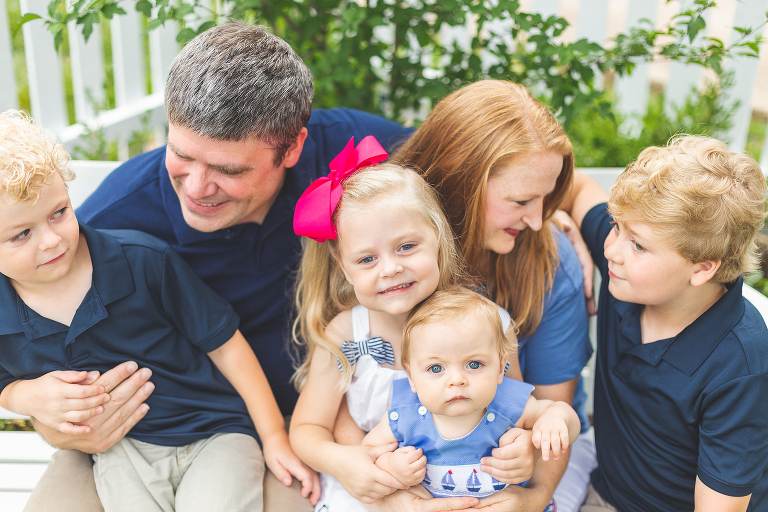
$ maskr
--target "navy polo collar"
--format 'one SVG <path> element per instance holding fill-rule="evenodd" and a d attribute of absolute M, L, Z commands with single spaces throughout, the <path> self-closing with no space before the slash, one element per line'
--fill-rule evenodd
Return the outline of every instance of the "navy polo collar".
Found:
<path fill-rule="evenodd" d="M 69 330 L 68 339 L 76 336 L 87 327 L 80 326 L 79 314 L 83 307 L 90 308 L 90 322 L 106 317 L 104 306 L 133 293 L 135 289 L 129 264 L 122 248 L 117 240 L 101 233 L 79 222 L 80 232 L 84 234 L 89 248 L 93 269 L 91 288 L 84 299 L 70 327 L 41 316 L 24 304 L 6 276 L 0 274 L 0 304 L 16 304 L 17 308 L 0 308 L 0 335 L 12 334 L 24 332 L 30 340 L 58 332 Z"/>
<path fill-rule="evenodd" d="M 727 292 L 705 313 L 688 326 L 675 337 L 667 340 L 660 340 L 651 344 L 641 345 L 640 318 L 643 307 L 637 304 L 616 301 L 615 308 L 620 318 L 620 333 L 634 342 L 635 346 L 628 350 L 629 353 L 654 365 L 663 359 L 678 370 L 690 376 L 703 364 L 721 341 L 735 326 L 742 319 L 745 309 L 742 296 L 743 278 L 739 277 L 735 282 L 727 284 Z"/>
<path fill-rule="evenodd" d="M 230 227 L 211 232 L 201 232 L 190 227 L 184 219 L 178 197 L 172 185 L 165 163 L 165 152 L 159 167 L 160 188 L 163 204 L 179 244 L 184 245 L 236 236 L 240 236 L 247 229 L 263 229 L 270 233 L 275 227 L 292 218 L 296 202 L 301 193 L 293 168 L 287 168 L 284 183 L 274 203 L 267 214 L 262 226 L 255 223 L 238 224 Z"/>

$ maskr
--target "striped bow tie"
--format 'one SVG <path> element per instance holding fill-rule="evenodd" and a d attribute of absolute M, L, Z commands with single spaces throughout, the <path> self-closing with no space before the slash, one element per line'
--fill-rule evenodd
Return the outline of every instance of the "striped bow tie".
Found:
<path fill-rule="evenodd" d="M 373 337 L 366 340 L 358 341 L 345 341 L 342 345 L 341 350 L 351 365 L 354 366 L 360 357 L 367 354 L 371 355 L 377 363 L 393 366 L 395 363 L 393 350 L 391 344 L 385 341 L 380 337 Z M 340 360 L 336 360 L 340 371 L 342 371 L 342 364 Z"/>

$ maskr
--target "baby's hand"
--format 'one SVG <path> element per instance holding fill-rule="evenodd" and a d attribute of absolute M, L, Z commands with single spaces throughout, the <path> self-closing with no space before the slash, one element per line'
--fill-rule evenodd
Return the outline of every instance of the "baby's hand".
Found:
<path fill-rule="evenodd" d="M 565 421 L 560 415 L 552 413 L 544 413 L 535 423 L 532 430 L 533 431 L 532 442 L 537 449 L 541 448 L 542 458 L 545 461 L 549 461 L 550 448 L 554 460 L 558 460 L 561 453 L 565 453 L 568 449 L 570 440 L 567 425 Z"/>
<path fill-rule="evenodd" d="M 40 422 L 65 434 L 75 435 L 90 433 L 90 427 L 76 424 L 103 412 L 103 405 L 111 399 L 105 391 L 104 386 L 91 384 L 99 377 L 99 372 L 73 371 L 54 371 L 32 380 L 20 382 L 13 388 L 9 401 L 12 409 L 21 414 L 32 416 Z"/>
<path fill-rule="evenodd" d="M 287 432 L 283 430 L 266 438 L 262 438 L 264 459 L 267 466 L 284 485 L 290 486 L 292 482 L 291 474 L 302 482 L 301 496 L 308 499 L 313 506 L 317 504 L 321 493 L 319 478 L 316 472 L 305 465 L 292 450 L 289 443 Z"/>
<path fill-rule="evenodd" d="M 421 449 L 417 449 L 411 446 L 404 446 L 392 452 L 383 453 L 376 462 L 378 466 L 387 471 L 405 486 L 412 486 L 420 484 L 425 477 L 427 460 Z"/>

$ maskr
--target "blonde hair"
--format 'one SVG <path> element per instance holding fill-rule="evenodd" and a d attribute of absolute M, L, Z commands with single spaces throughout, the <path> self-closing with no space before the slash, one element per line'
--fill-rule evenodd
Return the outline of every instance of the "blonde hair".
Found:
<path fill-rule="evenodd" d="M 295 304 L 298 314 L 292 329 L 293 340 L 305 353 L 305 358 L 293 376 L 297 389 L 301 389 L 306 381 L 312 357 L 317 347 L 323 348 L 342 362 L 340 390 L 344 391 L 348 388 L 354 370 L 337 345 L 328 339 L 325 333 L 330 321 L 343 311 L 350 309 L 358 303 L 352 285 L 347 282 L 339 263 L 339 240 L 327 240 L 323 244 L 309 239 L 303 239 L 304 249 L 297 278 Z M 338 225 L 338 219 L 346 212 L 353 214 L 361 209 L 383 204 L 394 209 L 405 209 L 417 212 L 435 232 L 438 242 L 439 290 L 452 286 L 463 279 L 464 273 L 453 239 L 452 232 L 434 191 L 415 171 L 392 164 L 386 163 L 358 171 L 343 182 L 343 194 L 333 215 L 334 224 Z"/>
<path fill-rule="evenodd" d="M 394 161 L 421 169 L 423 177 L 436 189 L 459 242 L 461 253 L 474 275 L 484 280 L 492 299 L 509 311 L 516 320 L 523 336 L 532 334 L 538 326 L 542 316 L 545 296 L 551 288 L 559 261 L 556 242 L 547 226 L 550 218 L 560 205 L 572 184 L 574 161 L 571 143 L 553 115 L 521 85 L 500 80 L 486 80 L 471 84 L 451 94 L 439 102 L 425 121 L 394 157 Z M 485 249 L 484 232 L 485 199 L 489 177 L 505 169 L 517 156 L 526 156 L 543 151 L 553 152 L 563 157 L 563 164 L 554 191 L 544 198 L 543 215 L 543 229 L 537 232 L 527 228 L 518 236 L 515 249 L 508 254 L 497 254 Z"/>
<path fill-rule="evenodd" d="M 500 360 L 503 360 L 504 356 L 514 354 L 516 349 L 514 336 L 510 341 L 505 334 L 497 305 L 488 299 L 472 291 L 459 287 L 435 292 L 411 312 L 406 322 L 404 329 L 401 362 L 404 369 L 409 372 L 410 350 L 413 329 L 419 326 L 428 325 L 445 322 L 464 322 L 471 318 L 476 318 L 483 324 L 489 326 Z M 509 332 L 514 333 L 514 325 L 510 327 Z M 472 343 L 473 339 L 466 342 Z"/>
<path fill-rule="evenodd" d="M 641 152 L 637 160 L 629 165 L 613 185 L 608 206 L 610 214 L 618 221 L 634 221 L 646 223 L 657 231 L 662 239 L 690 262 L 721 261 L 721 265 L 712 278 L 713 282 L 724 283 L 733 281 L 741 274 L 757 270 L 758 256 L 755 238 L 766 217 L 766 182 L 757 162 L 750 156 L 729 151 L 724 143 L 708 137 L 687 135 L 675 138 L 665 147 L 650 147 Z"/>
<path fill-rule="evenodd" d="M 65 182 L 74 179 L 74 174 L 69 168 L 70 157 L 63 146 L 53 140 L 52 136 L 42 128 L 33 124 L 32 119 L 24 112 L 16 110 L 8 110 L 0 114 L 0 194 L 6 194 L 15 201 L 36 201 L 39 197 L 41 188 L 52 180 L 53 174 L 58 174 Z"/>

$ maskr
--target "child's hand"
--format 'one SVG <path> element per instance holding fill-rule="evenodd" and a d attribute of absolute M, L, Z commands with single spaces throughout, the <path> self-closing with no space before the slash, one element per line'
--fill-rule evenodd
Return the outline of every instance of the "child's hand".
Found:
<path fill-rule="evenodd" d="M 499 447 L 492 450 L 491 457 L 482 457 L 481 462 L 481 470 L 490 474 L 499 481 L 508 484 L 519 484 L 530 479 L 535 468 L 536 452 L 532 443 L 532 431 L 515 427 L 508 430 L 499 440 Z"/>
<path fill-rule="evenodd" d="M 290 486 L 292 482 L 291 474 L 302 482 L 301 496 L 308 499 L 313 506 L 317 504 L 321 491 L 319 479 L 317 473 L 305 465 L 295 454 L 290 446 L 287 433 L 283 430 L 266 438 L 262 438 L 264 459 L 267 466 L 284 485 Z"/>
<path fill-rule="evenodd" d="M 383 454 L 377 459 L 376 465 L 388 472 L 404 485 L 409 487 L 420 484 L 425 477 L 427 460 L 421 449 L 417 449 L 411 446 L 407 446 L 396 449 L 394 452 L 387 452 Z"/>
<path fill-rule="evenodd" d="M 110 397 L 105 391 L 104 386 L 91 384 L 100 376 L 98 371 L 53 371 L 36 379 L 18 382 L 9 396 L 9 404 L 16 412 L 34 417 L 40 422 L 65 434 L 73 435 L 88 434 L 91 429 L 88 425 L 75 425 L 103 412 L 103 405 L 109 401 Z"/>
<path fill-rule="evenodd" d="M 566 453 L 570 442 L 567 424 L 559 414 L 553 413 L 545 413 L 534 423 L 532 431 L 533 431 L 532 442 L 537 449 L 541 448 L 542 458 L 545 462 L 549 460 L 550 448 L 552 453 L 554 460 L 558 460 L 561 453 Z"/>

